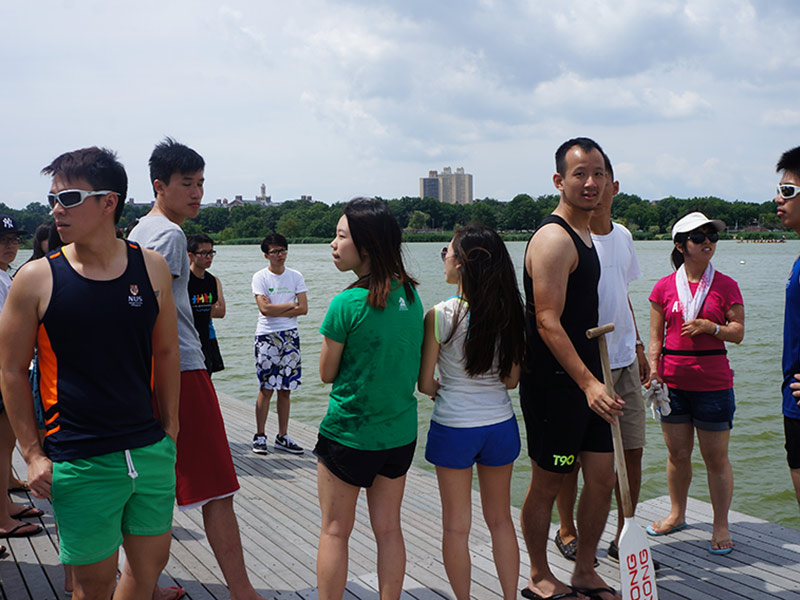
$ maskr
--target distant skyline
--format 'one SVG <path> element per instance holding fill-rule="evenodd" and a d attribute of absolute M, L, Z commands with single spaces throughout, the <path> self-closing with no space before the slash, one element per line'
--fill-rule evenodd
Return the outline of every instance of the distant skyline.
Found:
<path fill-rule="evenodd" d="M 44 199 L 50 183 L 38 171 L 60 153 L 93 144 L 117 150 L 130 178 L 129 195 L 142 203 L 152 198 L 146 162 L 154 145 L 168 135 L 196 149 L 207 160 L 205 203 L 238 195 L 254 198 L 263 182 L 274 202 L 307 195 L 329 204 L 360 195 L 376 195 L 388 198 L 419 195 L 419 178 L 451 164 L 474 175 L 474 197 L 509 200 L 519 193 L 552 194 L 553 152 L 564 139 L 584 135 L 596 139 L 611 157 L 622 191 L 646 198 L 712 196 L 761 203 L 775 197 L 775 164 L 782 152 L 800 143 L 800 12 L 792 0 L 582 0 L 566 3 L 530 0 L 439 2 L 374 0 L 279 2 L 273 0 L 137 2 L 43 0 L 35 3 L 4 3 L 0 9 L 1 128 L 0 171 L 4 183 L 0 200 L 14 209 Z"/>

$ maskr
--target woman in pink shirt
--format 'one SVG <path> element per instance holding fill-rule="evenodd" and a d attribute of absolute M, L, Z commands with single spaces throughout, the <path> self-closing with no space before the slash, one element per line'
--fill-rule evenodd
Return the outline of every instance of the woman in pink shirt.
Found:
<path fill-rule="evenodd" d="M 673 249 L 672 260 L 677 272 L 658 280 L 650 296 L 651 310 L 649 358 L 654 380 L 668 387 L 670 412 L 661 416 L 662 431 L 668 451 L 667 478 L 671 503 L 670 514 L 646 528 L 650 535 L 666 535 L 686 527 L 686 507 L 692 475 L 691 457 L 696 433 L 702 456 L 706 466 L 709 490 L 714 516 L 713 531 L 708 550 L 714 554 L 729 554 L 733 548 L 727 519 L 733 490 L 733 475 L 728 455 L 728 446 L 735 407 L 732 372 L 726 356 L 725 342 L 741 343 L 744 335 L 744 310 L 741 292 L 733 279 L 714 270 L 711 260 L 715 252 L 718 235 L 726 226 L 722 221 L 708 219 L 703 213 L 693 212 L 678 220 L 672 229 Z"/>

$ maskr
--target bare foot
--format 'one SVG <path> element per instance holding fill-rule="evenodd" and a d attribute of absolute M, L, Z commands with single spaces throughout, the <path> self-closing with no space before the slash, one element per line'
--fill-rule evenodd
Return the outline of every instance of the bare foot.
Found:
<path fill-rule="evenodd" d="M 14 520 L 9 517 L 8 521 L 4 521 L 0 526 L 0 537 L 6 537 L 9 533 L 13 537 L 24 537 L 27 535 L 36 535 L 42 531 L 41 525 Z"/>
<path fill-rule="evenodd" d="M 686 518 L 674 517 L 670 515 L 663 519 L 653 522 L 647 529 L 647 534 L 658 536 L 671 534 L 687 527 L 685 519 Z"/>
<path fill-rule="evenodd" d="M 601 577 L 595 571 L 585 579 L 577 579 L 574 575 L 570 584 L 578 591 L 589 596 L 594 599 L 609 600 L 622 600 L 622 596 L 615 591 L 612 587 L 605 583 Z"/>

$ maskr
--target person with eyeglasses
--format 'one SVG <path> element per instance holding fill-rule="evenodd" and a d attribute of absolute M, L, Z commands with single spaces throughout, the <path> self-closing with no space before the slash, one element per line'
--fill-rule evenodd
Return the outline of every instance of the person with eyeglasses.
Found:
<path fill-rule="evenodd" d="M 781 387 L 782 397 L 782 411 L 784 419 L 785 445 L 788 465 L 798 504 L 800 504 L 800 256 L 793 264 L 786 286 L 783 343 L 782 367 L 783 379 Z M 784 152 L 777 164 L 777 172 L 781 174 L 776 196 L 777 214 L 784 226 L 800 233 L 800 146 Z"/>
<path fill-rule="evenodd" d="M 677 221 L 672 228 L 673 249 L 671 259 L 676 271 L 658 281 L 650 294 L 650 324 L 649 357 L 652 381 L 667 385 L 670 409 L 668 416 L 659 410 L 662 431 L 668 452 L 667 479 L 671 502 L 670 513 L 647 527 L 647 533 L 654 536 L 668 535 L 686 528 L 687 499 L 692 476 L 692 451 L 696 434 L 706 468 L 713 513 L 713 529 L 708 549 L 711 554 L 721 555 L 730 553 L 734 545 L 730 534 L 728 516 L 733 490 L 733 474 L 728 455 L 728 447 L 735 409 L 733 374 L 726 355 L 725 342 L 739 343 L 743 340 L 745 312 L 741 293 L 734 279 L 715 270 L 711 260 L 716 251 L 719 232 L 725 229 L 723 221 L 710 219 L 700 212 L 692 212 Z"/>
<path fill-rule="evenodd" d="M 224 370 L 224 365 L 219 348 L 213 323 L 214 318 L 224 318 L 226 311 L 225 300 L 223 295 L 221 281 L 207 270 L 211 265 L 216 252 L 213 248 L 214 242 L 208 235 L 200 233 L 187 236 L 187 249 L 190 265 L 188 292 L 193 314 L 195 327 L 199 335 L 205 360 L 206 368 L 210 374 Z"/>
<path fill-rule="evenodd" d="M 257 454 L 267 454 L 266 420 L 273 391 L 277 391 L 277 405 L 278 429 L 274 442 L 274 448 L 292 454 L 302 454 L 305 450 L 288 435 L 291 392 L 301 389 L 301 366 L 300 341 L 297 326 L 297 317 L 307 314 L 308 309 L 306 284 L 301 273 L 285 266 L 288 250 L 288 243 L 285 237 L 277 233 L 270 233 L 261 241 L 261 249 L 269 265 L 255 273 L 252 278 L 252 290 L 259 312 L 255 334 L 254 350 L 256 374 L 259 384 L 255 413 L 256 429 L 252 443 L 252 451 Z"/>
<path fill-rule="evenodd" d="M 53 177 L 49 199 L 56 226 L 65 246 L 25 265 L 16 276 L 0 318 L 0 367 L 9 416 L 28 467 L 28 483 L 35 497 L 51 499 L 58 532 L 61 563 L 71 565 L 75 598 L 148 597 L 169 557 L 175 493 L 176 438 L 178 434 L 179 363 L 175 313 L 168 267 L 161 255 L 116 237 L 115 226 L 121 215 L 127 190 L 127 174 L 113 151 L 92 147 L 62 154 L 41 171 Z M 28 370 L 37 343 L 47 432 L 42 446 L 36 422 Z M 119 545 L 125 545 L 132 567 L 116 581 Z"/>

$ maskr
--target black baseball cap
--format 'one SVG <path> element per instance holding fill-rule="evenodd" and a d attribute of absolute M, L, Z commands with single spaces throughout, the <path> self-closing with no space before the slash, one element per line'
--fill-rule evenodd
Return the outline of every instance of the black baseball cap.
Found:
<path fill-rule="evenodd" d="M 19 235 L 27 234 L 27 232 L 19 228 L 17 221 L 13 217 L 6 215 L 0 215 L 0 235 L 8 233 L 15 233 Z"/>

